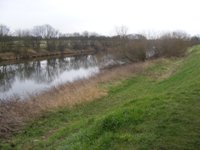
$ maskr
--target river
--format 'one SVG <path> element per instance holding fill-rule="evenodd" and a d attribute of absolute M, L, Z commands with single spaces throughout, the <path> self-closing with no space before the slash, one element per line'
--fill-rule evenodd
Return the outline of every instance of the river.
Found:
<path fill-rule="evenodd" d="M 0 65 L 0 99 L 3 100 L 9 99 L 13 97 L 17 98 L 24 99 L 31 95 L 34 95 L 47 90 L 53 87 L 80 79 L 87 78 L 98 73 L 99 71 L 98 63 L 96 57 L 92 55 L 86 56 L 69 57 L 61 58 L 55 58 L 44 60 L 30 61 L 22 63 L 11 64 L 7 65 Z"/>

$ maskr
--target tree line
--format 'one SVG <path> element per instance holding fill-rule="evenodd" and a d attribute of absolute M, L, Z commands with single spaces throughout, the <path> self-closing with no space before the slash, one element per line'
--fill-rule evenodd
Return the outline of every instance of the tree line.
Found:
<path fill-rule="evenodd" d="M 96 33 L 92 33 L 85 31 L 82 33 L 65 34 L 61 33 L 50 25 L 46 24 L 45 25 L 35 26 L 30 30 L 25 30 L 19 29 L 12 33 L 8 27 L 4 25 L 0 25 L 0 53 L 11 52 L 18 54 L 23 54 L 32 50 L 37 51 L 35 52 L 40 52 L 44 50 L 49 51 L 63 51 L 67 49 L 74 50 L 82 50 L 87 49 L 102 50 L 104 46 L 106 46 L 108 42 L 109 37 L 103 36 L 101 36 Z"/>
<path fill-rule="evenodd" d="M 121 26 L 116 28 L 116 36 L 112 37 L 113 40 L 114 38 L 114 44 L 110 50 L 110 53 L 114 54 L 117 58 L 127 60 L 132 62 L 143 61 L 150 58 L 165 57 L 180 57 L 185 55 L 188 48 L 189 47 L 194 46 L 192 45 L 200 44 L 200 36 L 191 36 L 185 32 L 183 31 L 179 31 L 167 32 L 159 34 L 155 34 L 155 33 L 149 36 L 148 36 L 144 34 L 128 34 L 128 28 L 124 26 Z"/>
<path fill-rule="evenodd" d="M 158 57 L 183 56 L 187 48 L 192 45 L 200 43 L 200 36 L 191 36 L 184 32 L 177 31 L 175 32 L 170 32 L 157 35 L 153 35 L 149 37 L 143 34 L 128 34 L 128 28 L 124 26 L 118 27 L 115 29 L 117 33 L 113 36 L 103 36 L 96 33 L 92 33 L 87 31 L 80 33 L 65 34 L 61 33 L 50 25 L 46 24 L 44 25 L 35 26 L 30 30 L 25 30 L 19 29 L 13 32 L 5 25 L 0 25 L 0 53 L 10 52 L 14 53 L 18 55 L 23 55 L 28 54 L 32 52 L 53 51 L 78 50 L 90 49 L 99 52 L 105 52 L 111 54 L 115 56 L 119 59 L 125 59 L 131 61 L 143 61 L 148 58 L 153 57 Z"/>

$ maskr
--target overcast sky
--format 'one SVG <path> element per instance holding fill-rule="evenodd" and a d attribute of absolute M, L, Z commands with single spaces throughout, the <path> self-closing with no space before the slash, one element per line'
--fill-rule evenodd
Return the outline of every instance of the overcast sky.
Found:
<path fill-rule="evenodd" d="M 196 34 L 200 34 L 200 0 L 0 0 L 0 24 L 5 24 L 13 30 L 20 28 L 23 29 L 30 29 L 36 25 L 49 24 L 60 31 L 65 33 L 82 32 L 86 30 L 91 32 L 95 32 L 106 35 L 110 35 L 114 33 L 114 28 L 118 26 L 124 25 L 128 27 L 130 33 L 161 31 L 183 30 L 193 35 Z"/>

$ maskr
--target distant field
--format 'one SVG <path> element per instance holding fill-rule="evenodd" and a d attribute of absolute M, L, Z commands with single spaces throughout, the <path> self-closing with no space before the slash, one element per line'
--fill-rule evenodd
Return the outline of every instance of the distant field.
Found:
<path fill-rule="evenodd" d="M 154 60 L 152 64 L 148 66 L 145 70 L 136 75 L 127 77 L 124 79 L 100 84 L 99 88 L 108 90 L 108 94 L 91 102 L 81 104 L 71 107 L 62 108 L 50 111 L 46 113 L 38 119 L 27 125 L 26 129 L 15 135 L 9 141 L 0 141 L 0 149 L 17 149 L 22 150 L 35 149 L 47 149 L 72 150 L 77 149 L 92 150 L 97 149 L 101 150 L 116 149 L 128 149 L 132 150 L 135 149 L 146 150 L 150 149 L 159 150 L 181 150 L 185 149 L 196 150 L 200 148 L 200 45 L 192 48 L 187 56 L 183 58 L 173 58 Z"/>

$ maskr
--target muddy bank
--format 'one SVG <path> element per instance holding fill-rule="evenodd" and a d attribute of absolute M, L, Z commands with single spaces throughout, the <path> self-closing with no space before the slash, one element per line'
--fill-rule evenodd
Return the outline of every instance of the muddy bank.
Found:
<path fill-rule="evenodd" d="M 22 54 L 8 53 L 0 53 L 0 65 L 3 64 L 9 64 L 18 62 L 22 62 L 28 60 L 39 60 L 51 58 L 62 57 L 70 57 L 74 56 L 85 55 L 93 54 L 96 52 L 93 50 L 83 50 L 71 51 L 65 50 L 67 51 L 59 52 L 61 51 L 51 52 L 47 52 L 33 53 L 29 52 L 31 53 Z"/>

